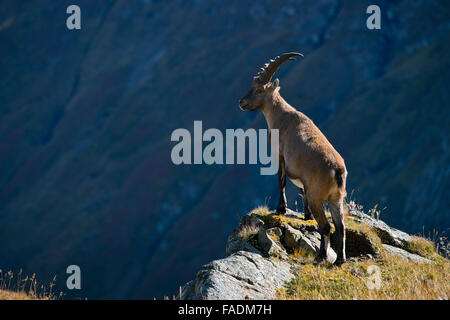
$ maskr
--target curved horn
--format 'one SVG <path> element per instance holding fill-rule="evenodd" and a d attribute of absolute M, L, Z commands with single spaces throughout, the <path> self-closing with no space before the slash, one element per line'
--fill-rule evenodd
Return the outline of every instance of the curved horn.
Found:
<path fill-rule="evenodd" d="M 286 53 L 276 57 L 276 58 L 270 60 L 269 63 L 266 63 L 263 68 L 261 68 L 257 75 L 253 78 L 261 84 L 265 84 L 269 82 L 274 74 L 283 63 L 288 60 L 295 60 L 294 56 L 299 56 L 303 57 L 303 54 L 294 52 L 289 52 L 291 53 Z"/>

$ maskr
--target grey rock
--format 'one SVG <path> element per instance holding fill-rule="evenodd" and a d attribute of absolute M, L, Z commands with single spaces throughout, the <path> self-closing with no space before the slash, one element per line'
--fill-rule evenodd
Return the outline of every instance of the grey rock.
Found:
<path fill-rule="evenodd" d="M 369 255 L 373 256 L 377 256 L 379 253 L 379 245 L 372 239 L 363 234 L 351 229 L 346 229 L 346 242 L 345 240 L 346 247 L 345 251 L 347 257 L 357 257 Z M 336 249 L 338 240 L 335 233 L 331 237 L 331 246 Z"/>
<path fill-rule="evenodd" d="M 294 228 L 286 224 L 284 227 L 285 231 L 284 235 L 283 242 L 286 248 L 293 250 L 298 247 L 298 243 L 303 236 L 303 234 L 301 231 Z"/>
<path fill-rule="evenodd" d="M 320 235 L 317 231 L 307 232 L 302 232 L 288 225 L 284 225 L 284 233 L 283 242 L 285 247 L 293 251 L 296 249 L 303 251 L 308 255 L 313 256 L 317 255 L 320 248 Z M 328 253 L 327 261 L 333 264 L 337 257 L 337 255 L 334 250 L 330 246 Z"/>
<path fill-rule="evenodd" d="M 293 251 L 297 249 L 299 250 L 303 249 L 312 254 L 316 254 L 320 247 L 320 234 L 317 232 L 306 232 L 304 233 L 288 225 L 285 225 L 285 231 L 283 241 L 284 239 L 284 245 L 288 248 Z"/>
<path fill-rule="evenodd" d="M 261 252 L 252 245 L 249 242 L 242 238 L 233 235 L 228 237 L 228 240 L 226 244 L 225 256 L 228 256 L 236 252 L 241 251 L 246 251 L 261 254 Z"/>
<path fill-rule="evenodd" d="M 327 262 L 331 263 L 332 264 L 336 261 L 337 257 L 337 255 L 335 251 L 331 247 L 328 249 L 327 256 Z"/>
<path fill-rule="evenodd" d="M 354 208 L 350 208 L 350 213 L 355 221 L 366 223 L 375 229 L 382 242 L 397 247 L 404 248 L 409 240 L 410 240 L 410 236 L 404 232 L 391 227 L 381 220 L 375 219 L 359 210 Z"/>
<path fill-rule="evenodd" d="M 264 226 L 264 221 L 261 220 L 258 215 L 254 214 L 246 214 L 240 221 L 237 230 L 233 230 L 232 235 L 228 237 L 225 252 L 225 256 L 228 256 L 236 252 L 241 251 L 247 251 L 261 254 L 262 253 L 249 242 L 248 235 L 244 238 L 239 234 L 241 233 L 249 232 L 257 234 L 258 230 Z"/>
<path fill-rule="evenodd" d="M 385 244 L 382 246 L 392 254 L 401 258 L 410 260 L 417 263 L 434 263 L 434 262 L 428 259 L 416 254 L 414 254 L 400 248 Z"/>
<path fill-rule="evenodd" d="M 275 227 L 266 230 L 262 229 L 258 232 L 258 248 L 264 253 L 271 256 L 279 257 L 285 259 L 287 258 L 287 254 L 280 241 L 280 237 L 282 236 L 282 232 L 280 228 Z"/>
<path fill-rule="evenodd" d="M 238 230 L 241 230 L 246 227 L 249 228 L 260 228 L 264 226 L 264 222 L 258 215 L 254 214 L 247 214 L 241 219 L 239 223 Z"/>
<path fill-rule="evenodd" d="M 295 276 L 289 263 L 281 261 L 273 261 L 258 254 L 244 251 L 240 251 L 225 258 L 213 261 L 203 267 L 197 274 L 195 280 L 189 281 L 182 289 L 181 295 L 176 298 L 184 300 L 226 300 L 235 299 L 239 300 L 246 299 L 272 299 L 276 297 L 276 289 L 281 287 Z"/>

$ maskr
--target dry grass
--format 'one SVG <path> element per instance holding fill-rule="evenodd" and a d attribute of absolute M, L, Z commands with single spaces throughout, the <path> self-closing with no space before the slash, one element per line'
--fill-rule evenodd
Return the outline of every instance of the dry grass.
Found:
<path fill-rule="evenodd" d="M 339 268 L 328 264 L 310 264 L 301 266 L 297 276 L 283 288 L 279 290 L 279 299 L 342 299 L 346 300 L 361 299 L 365 300 L 370 299 L 417 299 L 422 300 L 427 299 L 450 299 L 450 279 L 448 275 L 450 271 L 450 262 L 446 259 L 434 257 L 434 264 L 419 264 L 394 256 L 383 250 L 381 254 L 377 260 L 363 260 L 349 261 Z M 379 267 L 380 277 L 379 287 L 369 290 L 370 283 L 376 283 L 376 273 L 369 272 L 372 265 Z"/>
<path fill-rule="evenodd" d="M 297 265 L 302 264 L 302 265 L 315 263 L 314 262 L 316 261 L 316 256 L 312 251 L 305 247 L 301 247 L 303 248 L 295 248 L 291 254 L 288 254 L 288 261 L 289 263 Z"/>
<path fill-rule="evenodd" d="M 416 236 L 412 236 L 410 240 L 408 242 L 405 247 L 405 250 L 409 251 L 409 252 L 418 254 L 425 257 L 432 259 L 436 257 L 437 255 L 433 242 L 427 239 L 420 237 Z"/>
<path fill-rule="evenodd" d="M 245 240 L 249 240 L 252 236 L 256 235 L 259 231 L 259 228 L 255 226 L 247 226 L 247 225 L 243 227 L 237 232 L 236 236 L 241 238 Z"/>
<path fill-rule="evenodd" d="M 23 292 L 8 291 L 0 290 L 0 300 L 37 300 Z"/>
<path fill-rule="evenodd" d="M 272 214 L 267 206 L 259 206 L 251 211 L 250 214 L 256 214 L 260 216 L 264 216 Z"/>
<path fill-rule="evenodd" d="M 363 236 L 369 240 L 378 250 L 381 250 L 382 246 L 382 242 L 375 229 L 369 225 L 364 223 L 359 222 L 349 217 L 345 217 L 345 227 L 347 231 L 347 232 L 352 231 Z"/>
<path fill-rule="evenodd" d="M 53 292 L 54 282 L 55 284 L 55 277 L 51 283 L 48 286 L 38 283 L 35 273 L 31 276 L 24 276 L 21 269 L 15 276 L 12 271 L 4 272 L 0 269 L 0 300 L 54 300 L 62 297 L 62 292 L 57 295 Z"/>

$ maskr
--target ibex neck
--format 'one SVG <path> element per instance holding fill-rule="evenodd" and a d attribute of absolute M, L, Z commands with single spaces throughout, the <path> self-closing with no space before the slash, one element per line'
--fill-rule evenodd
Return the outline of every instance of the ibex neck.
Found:
<path fill-rule="evenodd" d="M 266 119 L 269 129 L 279 129 L 280 123 L 280 118 L 287 112 L 289 112 L 295 109 L 286 102 L 281 96 L 278 92 L 274 92 L 272 99 L 266 102 L 266 103 L 262 109 L 262 111 Z"/>

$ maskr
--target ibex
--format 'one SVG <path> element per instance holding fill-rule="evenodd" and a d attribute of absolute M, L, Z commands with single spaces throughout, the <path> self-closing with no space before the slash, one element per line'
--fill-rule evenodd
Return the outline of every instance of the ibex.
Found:
<path fill-rule="evenodd" d="M 248 93 L 239 101 L 239 105 L 242 110 L 261 110 L 265 116 L 269 129 L 279 129 L 279 168 L 278 172 L 279 198 L 277 209 L 277 214 L 285 214 L 287 205 L 285 196 L 286 176 L 297 186 L 302 190 L 305 209 L 305 219 L 310 219 L 311 212 L 317 222 L 321 240 L 318 258 L 322 260 L 327 258 L 327 254 L 330 243 L 330 225 L 326 217 L 323 205 L 327 202 L 331 213 L 337 238 L 337 257 L 335 264 L 339 265 L 345 262 L 345 229 L 343 217 L 344 211 L 344 198 L 346 194 L 346 184 L 347 170 L 343 159 L 313 122 L 304 114 L 298 111 L 284 100 L 279 93 L 279 78 L 271 82 L 272 77 L 281 64 L 288 60 L 295 60 L 294 56 L 303 56 L 302 54 L 293 52 L 284 54 L 272 59 L 261 68 L 258 74 L 254 77 L 252 87 Z"/>

